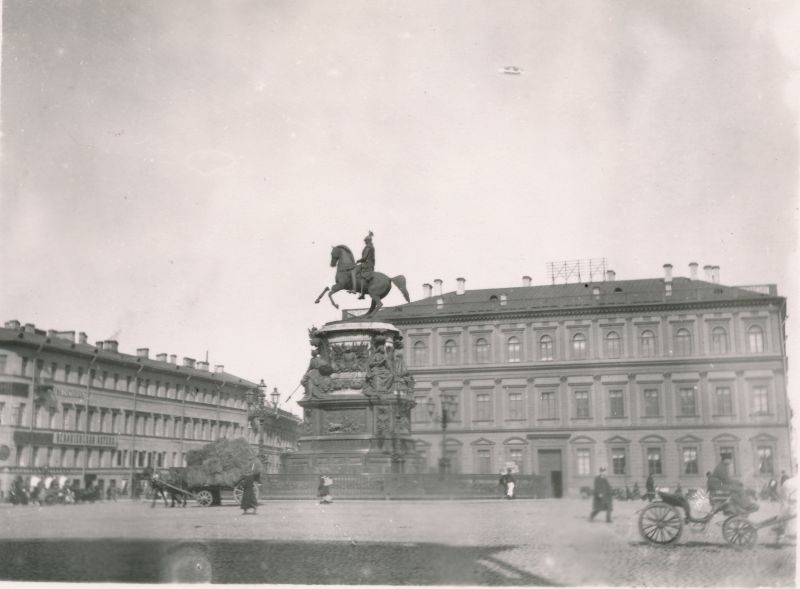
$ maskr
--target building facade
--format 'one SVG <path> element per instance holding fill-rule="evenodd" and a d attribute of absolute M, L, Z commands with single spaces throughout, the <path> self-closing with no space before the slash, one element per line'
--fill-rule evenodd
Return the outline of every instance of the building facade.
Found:
<path fill-rule="evenodd" d="M 610 270 L 603 282 L 534 286 L 526 276 L 521 287 L 467 291 L 462 278 L 453 292 L 441 293 L 441 280 L 427 286 L 424 299 L 382 310 L 376 318 L 396 325 L 405 337 L 407 362 L 417 381 L 412 428 L 417 447 L 432 472 L 440 465 L 460 473 L 498 473 L 512 461 L 522 473 L 545 475 L 550 495 L 574 494 L 591 483 L 600 466 L 606 467 L 612 486 L 640 485 L 651 471 L 658 486 L 705 487 L 705 476 L 724 456 L 732 459 L 736 476 L 756 489 L 782 471 L 793 472 L 784 344 L 785 299 L 777 295 L 776 286 L 732 287 L 719 284 L 719 268 L 706 267 L 706 280 L 697 279 L 697 265 L 692 263 L 690 278 L 672 276 L 672 267 L 665 264 L 663 278 L 621 281 Z M 444 432 L 440 409 L 442 400 L 448 401 L 451 413 Z"/>
<path fill-rule="evenodd" d="M 280 471 L 280 452 L 295 447 L 298 418 L 278 408 L 256 428 L 248 418 L 248 401 L 263 395 L 256 384 L 226 372 L 221 364 L 210 370 L 208 363 L 186 358 L 179 364 L 175 355 L 159 354 L 151 359 L 148 348 L 140 348 L 135 355 L 118 352 L 118 342 L 109 340 L 89 344 L 85 333 L 42 331 L 33 325 L 10 320 L 0 332 L 0 491 L 6 494 L 17 475 L 25 478 L 45 472 L 79 481 L 82 486 L 95 479 L 101 488 L 127 488 L 135 473 L 148 466 L 158 469 L 185 465 L 186 452 L 218 439 L 245 437 L 259 451 L 268 473 Z"/>

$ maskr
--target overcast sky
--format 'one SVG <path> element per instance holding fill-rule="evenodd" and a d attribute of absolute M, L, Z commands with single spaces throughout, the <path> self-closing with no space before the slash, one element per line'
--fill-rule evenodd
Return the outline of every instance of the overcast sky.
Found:
<path fill-rule="evenodd" d="M 140 347 L 224 364 L 229 372 L 278 387 L 286 398 L 296 387 L 308 363 L 307 328 L 341 317 L 326 300 L 314 306 L 314 298 L 333 281 L 329 248 L 343 242 L 359 252 L 368 229 L 374 231 L 378 271 L 406 275 L 413 300 L 422 297 L 422 284 L 441 277 L 447 292 L 462 275 L 467 289 L 518 286 L 526 273 L 538 284 L 548 283 L 547 261 L 605 257 L 619 279 L 661 277 L 666 261 L 685 277 L 690 262 L 719 265 L 725 284 L 777 283 L 781 295 L 796 294 L 798 175 L 796 21 L 789 2 L 375 1 L 8 1 L 3 2 L 1 251 L 0 320 L 17 319 L 44 329 L 87 331 L 92 342 L 115 337 L 125 353 Z M 339 292 L 337 300 L 344 308 L 361 306 L 354 296 Z M 501 73 L 507 65 L 522 69 L 520 76 Z M 403 302 L 396 290 L 385 302 Z"/>

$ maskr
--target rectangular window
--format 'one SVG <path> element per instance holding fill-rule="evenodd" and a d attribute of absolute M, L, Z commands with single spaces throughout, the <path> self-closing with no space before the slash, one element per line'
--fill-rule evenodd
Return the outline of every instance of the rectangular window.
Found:
<path fill-rule="evenodd" d="M 68 383 L 73 381 L 72 380 L 72 370 L 70 365 L 65 365 L 64 372 L 64 377 L 63 381 Z"/>
<path fill-rule="evenodd" d="M 492 474 L 491 463 L 491 449 L 477 449 L 477 466 L 478 474 Z"/>
<path fill-rule="evenodd" d="M 540 417 L 546 419 L 557 418 L 556 407 L 556 401 L 555 392 L 551 391 L 544 391 L 540 393 Z"/>
<path fill-rule="evenodd" d="M 662 455 L 661 448 L 655 447 L 650 447 L 646 449 L 648 465 L 648 472 L 651 474 L 662 474 Z"/>
<path fill-rule="evenodd" d="M 5 374 L 6 372 L 7 359 L 7 355 L 5 354 L 0 354 L 0 374 Z"/>
<path fill-rule="evenodd" d="M 681 416 L 696 416 L 696 389 L 693 387 L 688 387 L 679 389 L 679 400 L 680 404 L 679 411 Z"/>
<path fill-rule="evenodd" d="M 721 460 L 730 460 L 730 474 L 734 476 L 737 472 L 735 456 L 735 451 L 734 447 L 720 447 L 720 452 L 719 452 Z"/>
<path fill-rule="evenodd" d="M 611 448 L 612 462 L 612 470 L 613 474 L 618 475 L 622 475 L 626 474 L 626 448 Z"/>
<path fill-rule="evenodd" d="M 21 376 L 29 376 L 28 373 L 29 363 L 29 359 L 25 357 L 22 357 L 21 362 Z"/>
<path fill-rule="evenodd" d="M 523 394 L 520 392 L 508 392 L 508 415 L 510 420 L 519 420 L 524 418 L 523 399 Z"/>
<path fill-rule="evenodd" d="M 752 390 L 752 405 L 753 409 L 752 413 L 755 415 L 765 415 L 769 414 L 768 393 L 766 386 L 754 386 Z"/>
<path fill-rule="evenodd" d="M 0 403 L 0 425 L 4 425 L 5 421 L 4 422 L 5 403 Z"/>
<path fill-rule="evenodd" d="M 733 415 L 732 399 L 730 387 L 715 387 L 715 404 L 716 414 L 722 416 L 728 416 Z"/>
<path fill-rule="evenodd" d="M 759 464 L 759 474 L 774 474 L 773 461 L 773 451 L 771 446 L 757 446 L 757 453 Z"/>
<path fill-rule="evenodd" d="M 622 390 L 609 390 L 609 413 L 610 417 L 624 417 L 624 399 Z"/>
<path fill-rule="evenodd" d="M 548 335 L 545 335 L 540 338 L 539 343 L 539 359 L 542 361 L 553 361 L 553 341 L 552 337 Z"/>
<path fill-rule="evenodd" d="M 576 468 L 578 476 L 591 476 L 591 451 L 587 448 L 580 448 L 576 450 Z"/>
<path fill-rule="evenodd" d="M 523 472 L 523 448 L 510 448 L 508 452 L 509 461 L 516 464 L 519 472 Z"/>
<path fill-rule="evenodd" d="M 24 424 L 23 422 L 26 404 L 21 402 L 16 409 L 16 414 L 14 418 L 14 425 L 18 426 L 22 426 Z"/>
<path fill-rule="evenodd" d="M 698 474 L 699 470 L 698 463 L 698 453 L 696 447 L 687 447 L 682 449 L 682 456 L 683 466 L 682 470 L 683 474 Z"/>
<path fill-rule="evenodd" d="M 574 395 L 575 401 L 575 417 L 580 418 L 586 418 L 590 417 L 589 391 L 575 391 Z"/>
<path fill-rule="evenodd" d="M 490 395 L 486 393 L 480 393 L 476 395 L 476 408 L 475 421 L 487 421 L 491 419 L 491 406 Z"/>
<path fill-rule="evenodd" d="M 660 408 L 660 397 L 658 389 L 645 389 L 643 393 L 644 395 L 644 408 L 646 417 L 657 417 L 661 415 Z"/>

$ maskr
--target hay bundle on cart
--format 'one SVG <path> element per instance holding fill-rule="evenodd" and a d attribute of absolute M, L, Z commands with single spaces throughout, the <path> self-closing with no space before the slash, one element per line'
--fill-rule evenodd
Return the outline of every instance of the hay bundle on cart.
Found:
<path fill-rule="evenodd" d="M 222 491 L 232 489 L 237 502 L 241 500 L 241 489 L 234 487 L 242 476 L 255 472 L 262 473 L 262 467 L 256 452 L 243 437 L 231 440 L 221 439 L 197 449 L 189 451 L 186 456 L 187 466 L 184 473 L 184 480 L 201 506 L 220 505 Z"/>

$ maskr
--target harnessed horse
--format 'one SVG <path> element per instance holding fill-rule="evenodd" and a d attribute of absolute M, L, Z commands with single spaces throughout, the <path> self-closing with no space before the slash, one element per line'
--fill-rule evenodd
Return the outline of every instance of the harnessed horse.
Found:
<path fill-rule="evenodd" d="M 333 294 L 341 290 L 347 290 L 354 291 L 358 290 L 358 284 L 353 284 L 352 269 L 356 266 L 354 254 L 347 246 L 340 245 L 332 247 L 330 267 L 336 267 L 335 284 L 324 289 L 314 302 L 318 304 L 326 292 L 333 306 L 338 310 L 339 307 L 332 298 Z M 372 317 L 383 305 L 382 300 L 390 291 L 393 284 L 399 289 L 406 301 L 411 302 L 406 286 L 405 276 L 399 275 L 391 278 L 381 272 L 373 272 L 373 277 L 368 283 L 365 291 L 370 297 L 372 302 L 368 312 L 364 317 Z"/>

